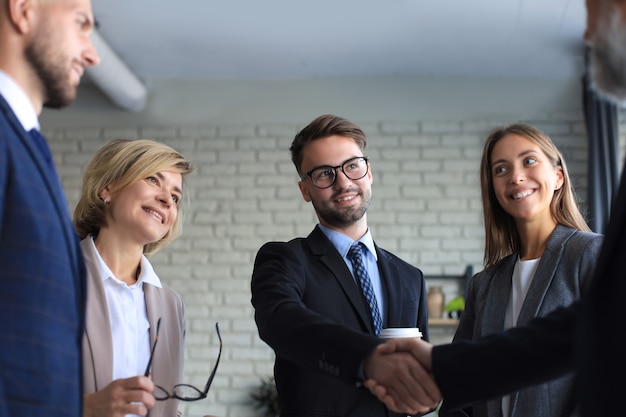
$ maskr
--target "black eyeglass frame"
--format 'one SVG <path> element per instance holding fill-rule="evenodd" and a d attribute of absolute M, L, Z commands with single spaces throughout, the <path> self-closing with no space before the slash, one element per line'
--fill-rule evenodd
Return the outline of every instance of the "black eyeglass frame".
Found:
<path fill-rule="evenodd" d="M 144 374 L 144 376 L 148 377 L 150 373 L 152 363 L 156 346 L 158 341 L 160 330 L 161 320 L 160 316 L 157 321 L 157 325 L 156 329 L 155 340 L 151 349 L 149 360 L 146 367 Z"/>
<path fill-rule="evenodd" d="M 339 168 L 347 178 L 351 180 L 358 180 L 364 178 L 368 174 L 369 170 L 369 158 L 365 156 L 359 156 L 357 157 L 353 157 L 346 160 L 341 164 L 336 166 L 325 165 L 316 167 L 301 176 L 301 180 L 304 181 L 308 176 L 311 180 L 312 184 L 316 187 L 320 189 L 324 189 L 332 187 L 336 182 L 338 174 L 336 173 Z M 312 173 L 320 169 L 329 169 L 333 171 L 333 179 L 331 183 L 327 186 L 322 187 L 316 184 L 313 178 Z M 353 178 L 345 171 L 344 167 L 349 163 L 353 162 L 359 160 L 363 160 L 366 165 L 365 173 L 361 177 Z"/>
<path fill-rule="evenodd" d="M 158 385 L 154 385 L 157 388 L 167 396 L 157 396 L 156 389 L 153 395 L 157 401 L 164 401 L 170 399 L 177 399 L 183 401 L 197 401 L 206 398 L 211 385 L 216 373 L 220 361 L 223 345 L 218 323 L 217 321 L 215 325 L 219 343 L 219 350 L 217 358 L 203 391 L 192 385 L 183 383 L 174 385 L 171 390 L 171 392 Z M 156 345 L 157 344 L 161 319 L 158 319 L 155 340 L 152 348 L 150 357 L 146 369 L 145 376 L 149 375 L 150 368 L 153 358 Z M 181 396 L 176 393 L 177 388 L 190 388 L 194 394 L 197 393 L 198 395 L 193 397 L 187 396 Z"/>

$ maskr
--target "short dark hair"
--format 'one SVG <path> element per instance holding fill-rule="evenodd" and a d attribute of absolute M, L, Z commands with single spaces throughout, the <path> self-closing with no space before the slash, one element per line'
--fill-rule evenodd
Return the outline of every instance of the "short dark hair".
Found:
<path fill-rule="evenodd" d="M 359 146 L 363 151 L 367 144 L 366 136 L 363 130 L 353 123 L 343 118 L 330 114 L 326 114 L 318 117 L 311 122 L 296 135 L 290 147 L 291 157 L 299 175 L 302 176 L 301 167 L 303 159 L 303 149 L 305 145 L 315 140 L 324 138 L 335 135 L 352 138 Z"/>

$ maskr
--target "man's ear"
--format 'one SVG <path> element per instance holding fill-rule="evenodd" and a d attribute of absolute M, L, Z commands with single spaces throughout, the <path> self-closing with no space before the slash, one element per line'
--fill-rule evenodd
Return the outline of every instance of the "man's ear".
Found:
<path fill-rule="evenodd" d="M 11 24 L 19 34 L 27 34 L 32 28 L 36 13 L 35 12 L 36 0 L 6 0 L 6 11 L 8 15 L 8 19 Z"/>
<path fill-rule="evenodd" d="M 311 200 L 309 192 L 303 181 L 299 181 L 298 184 L 300 190 L 304 200 L 307 202 L 310 202 Z"/>

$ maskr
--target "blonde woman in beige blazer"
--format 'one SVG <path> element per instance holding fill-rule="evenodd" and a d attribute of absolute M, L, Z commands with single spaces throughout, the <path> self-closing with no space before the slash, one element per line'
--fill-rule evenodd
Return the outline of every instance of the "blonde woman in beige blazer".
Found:
<path fill-rule="evenodd" d="M 74 212 L 74 224 L 80 237 L 88 273 L 85 333 L 83 340 L 83 416 L 143 416 L 160 417 L 181 416 L 178 400 L 171 399 L 156 401 L 153 394 L 157 385 L 170 393 L 175 384 L 182 383 L 185 327 L 185 310 L 182 298 L 160 281 L 147 257 L 174 240 L 180 232 L 183 179 L 192 170 L 190 162 L 172 148 L 150 140 L 114 140 L 100 149 L 86 168 L 81 198 Z M 158 327 L 160 343 L 156 346 L 148 377 L 144 376 Z"/>

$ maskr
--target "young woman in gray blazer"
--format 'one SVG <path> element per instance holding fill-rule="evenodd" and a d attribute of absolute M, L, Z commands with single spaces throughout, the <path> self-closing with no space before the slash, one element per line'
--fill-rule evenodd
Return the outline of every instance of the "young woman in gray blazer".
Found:
<path fill-rule="evenodd" d="M 482 157 L 480 172 L 485 232 L 485 268 L 470 280 L 466 296 L 466 306 L 453 340 L 474 339 L 508 328 L 528 323 L 532 318 L 546 315 L 558 307 L 568 305 L 580 297 L 589 287 L 602 241 L 602 235 L 591 232 L 578 208 L 564 159 L 548 135 L 529 125 L 520 123 L 494 129 L 487 138 Z M 579 415 L 574 397 L 573 374 L 482 403 L 465 410 L 449 411 L 443 401 L 440 417 L 471 415 L 477 417 L 562 417 Z"/>
<path fill-rule="evenodd" d="M 100 149 L 86 168 L 80 200 L 74 212 L 74 223 L 80 238 L 88 272 L 86 318 L 86 329 L 83 340 L 83 416 L 146 415 L 149 407 L 151 417 L 173 417 L 180 414 L 177 400 L 154 401 L 161 386 L 169 393 L 174 386 L 182 382 L 185 326 L 185 312 L 183 300 L 178 294 L 162 283 L 147 258 L 177 238 L 180 231 L 184 176 L 192 170 L 190 162 L 172 148 L 154 141 L 144 140 L 114 140 Z M 161 343 L 155 348 L 151 369 L 148 365 L 157 330 Z"/>

